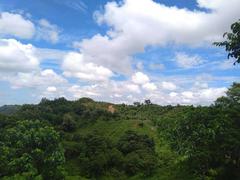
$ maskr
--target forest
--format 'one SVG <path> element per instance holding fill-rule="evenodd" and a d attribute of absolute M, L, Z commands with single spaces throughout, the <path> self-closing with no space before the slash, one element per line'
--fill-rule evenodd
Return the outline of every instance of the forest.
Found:
<path fill-rule="evenodd" d="M 227 96 L 218 98 L 210 107 L 181 106 L 163 106 L 152 104 L 149 99 L 142 103 L 137 102 L 132 105 L 96 102 L 89 98 L 84 98 L 74 101 L 69 101 L 64 98 L 60 98 L 53 100 L 43 99 L 38 105 L 7 106 L 1 107 L 0 126 L 0 179 L 130 179 L 240 179 L 240 121 L 240 84 L 235 82 L 227 92 Z"/>

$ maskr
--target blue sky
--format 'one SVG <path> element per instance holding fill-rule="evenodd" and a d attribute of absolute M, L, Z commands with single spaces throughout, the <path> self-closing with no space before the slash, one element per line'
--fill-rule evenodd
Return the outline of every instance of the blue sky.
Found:
<path fill-rule="evenodd" d="M 129 103 L 149 99 L 158 104 L 182 104 L 207 105 L 212 103 L 217 97 L 222 96 L 230 85 L 234 82 L 239 82 L 239 66 L 233 66 L 233 59 L 228 60 L 226 52 L 222 49 L 213 46 L 212 42 L 222 40 L 222 34 L 229 30 L 230 25 L 240 17 L 238 8 L 240 4 L 239 0 L 215 0 L 154 0 L 130 0 L 118 1 L 96 0 L 89 1 L 85 0 L 37 0 L 33 1 L 27 0 L 23 1 L 17 0 L 1 0 L 0 6 L 0 105 L 9 104 L 38 103 L 44 96 L 51 99 L 64 96 L 68 99 L 76 99 L 87 96 L 97 100 L 118 103 Z"/>

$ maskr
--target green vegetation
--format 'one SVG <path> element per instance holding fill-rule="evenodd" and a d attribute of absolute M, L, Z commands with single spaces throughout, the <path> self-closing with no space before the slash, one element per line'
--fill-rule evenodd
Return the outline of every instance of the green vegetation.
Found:
<path fill-rule="evenodd" d="M 2 114 L 9 115 L 14 113 L 18 111 L 20 107 L 19 105 L 3 105 L 5 106 L 1 106 L 0 109 L 0 113 Z"/>
<path fill-rule="evenodd" d="M 8 127 L 1 129 L 0 140 L 0 177 L 7 177 L 11 178 L 21 176 L 27 179 L 41 178 L 46 179 L 62 179 L 64 176 L 63 166 L 65 161 L 63 148 L 60 144 L 60 137 L 58 133 L 51 127 L 37 120 L 35 121 L 30 121 L 27 120 L 23 121 L 19 121 L 12 127 Z"/>
<path fill-rule="evenodd" d="M 184 179 L 240 179 L 240 122 L 240 84 L 234 83 L 227 93 L 227 97 L 222 97 L 209 107 L 177 106 L 161 106 L 153 104 L 147 99 L 144 104 L 138 103 L 131 105 L 96 102 L 88 98 L 83 98 L 76 101 L 69 101 L 63 98 L 52 100 L 43 99 L 38 105 L 22 105 L 19 110 L 9 115 L 0 115 L 0 177 L 4 179 L 128 179 Z"/>
<path fill-rule="evenodd" d="M 225 49 L 228 53 L 228 58 L 235 58 L 236 60 L 234 64 L 239 63 L 240 63 L 240 20 L 231 25 L 231 32 L 225 32 L 223 36 L 226 40 L 222 42 L 215 42 L 214 45 L 218 46 L 222 47 L 221 46 L 225 47 Z"/>

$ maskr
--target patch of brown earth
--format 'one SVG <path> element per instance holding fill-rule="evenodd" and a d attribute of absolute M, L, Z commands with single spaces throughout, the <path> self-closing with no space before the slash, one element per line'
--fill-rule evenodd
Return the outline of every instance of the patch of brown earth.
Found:
<path fill-rule="evenodd" d="M 113 105 L 109 105 L 108 107 L 108 111 L 112 113 L 116 112 L 115 111 L 115 107 L 114 109 Z"/>

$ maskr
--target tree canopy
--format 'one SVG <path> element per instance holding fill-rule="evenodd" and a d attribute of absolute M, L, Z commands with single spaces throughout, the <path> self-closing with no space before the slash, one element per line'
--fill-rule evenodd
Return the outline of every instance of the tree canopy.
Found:
<path fill-rule="evenodd" d="M 227 32 L 222 36 L 227 40 L 220 42 L 214 42 L 214 45 L 218 46 L 222 47 L 221 46 L 225 47 L 225 49 L 228 53 L 228 58 L 235 58 L 236 60 L 234 64 L 236 63 L 240 63 L 240 20 L 231 25 L 231 32 Z"/>
<path fill-rule="evenodd" d="M 11 176 L 13 177 L 17 175 L 32 179 L 37 177 L 45 179 L 62 179 L 64 176 L 63 165 L 65 161 L 63 149 L 60 143 L 60 138 L 59 134 L 51 127 L 39 121 L 29 121 L 19 121 L 12 127 L 7 128 L 1 131 L 0 138 L 0 177 Z"/>

